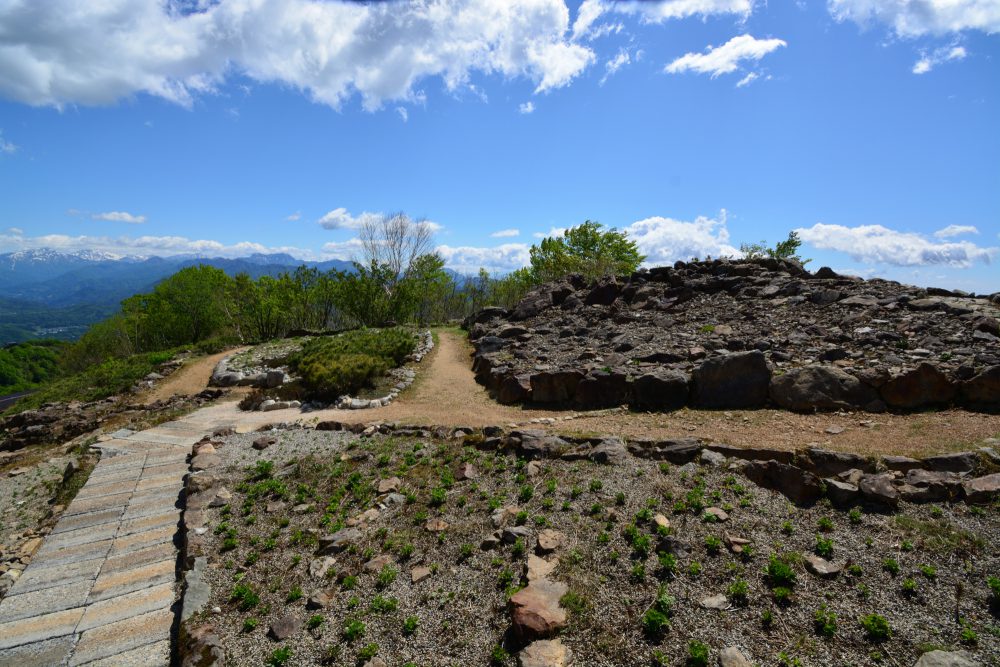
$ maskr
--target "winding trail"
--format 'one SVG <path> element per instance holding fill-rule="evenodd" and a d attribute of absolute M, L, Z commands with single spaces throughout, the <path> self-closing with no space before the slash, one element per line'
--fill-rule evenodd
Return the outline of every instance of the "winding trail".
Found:
<path fill-rule="evenodd" d="M 364 410 L 241 412 L 234 400 L 213 404 L 181 418 L 138 433 L 121 430 L 96 446 L 103 453 L 94 471 L 0 605 L 0 665 L 23 667 L 59 665 L 169 665 L 176 624 L 178 537 L 184 479 L 193 444 L 217 428 L 230 427 L 246 432 L 271 423 L 300 421 L 384 422 L 476 426 L 533 422 L 539 428 L 660 437 L 686 435 L 724 441 L 736 445 L 766 443 L 770 446 L 796 448 L 815 441 L 828 448 L 868 453 L 891 451 L 916 455 L 961 449 L 1000 433 L 1000 417 L 953 410 L 919 415 L 797 415 L 774 410 L 711 412 L 684 410 L 667 414 L 641 414 L 618 411 L 587 413 L 525 409 L 496 404 L 472 377 L 469 344 L 454 331 L 440 330 L 438 346 L 424 361 L 416 382 L 395 402 L 383 408 Z M 181 368 L 146 399 L 150 401 L 177 393 L 196 393 L 204 388 L 220 355 L 214 355 Z"/>

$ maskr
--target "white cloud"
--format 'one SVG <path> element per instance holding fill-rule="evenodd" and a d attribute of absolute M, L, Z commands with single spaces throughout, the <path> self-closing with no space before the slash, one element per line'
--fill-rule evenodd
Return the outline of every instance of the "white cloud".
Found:
<path fill-rule="evenodd" d="M 880 225 L 864 225 L 852 228 L 840 225 L 818 223 L 809 228 L 796 229 L 803 241 L 817 248 L 847 253 L 855 261 L 871 264 L 888 264 L 898 266 L 947 265 L 964 269 L 976 262 L 988 263 L 1000 252 L 1000 248 L 984 248 L 967 241 L 955 242 L 940 241 L 936 242 L 920 234 L 893 230 Z"/>
<path fill-rule="evenodd" d="M 647 256 L 645 263 L 648 266 L 666 265 L 680 260 L 686 261 L 694 257 L 698 258 L 731 256 L 735 257 L 740 255 L 740 251 L 730 244 L 730 237 L 726 224 L 726 211 L 722 210 L 716 219 L 700 216 L 693 221 L 684 221 L 656 216 L 632 223 L 623 230 L 635 241 L 641 253 Z"/>
<path fill-rule="evenodd" d="M 518 110 L 520 114 L 524 115 L 533 113 L 535 109 L 533 102 L 530 101 L 520 104 Z"/>
<path fill-rule="evenodd" d="M 462 273 L 472 274 L 483 268 L 493 272 L 505 273 L 525 266 L 530 262 L 529 245 L 520 243 L 510 243 L 492 247 L 473 247 L 469 246 L 455 247 L 444 245 L 439 246 L 435 249 L 443 258 L 447 267 Z"/>
<path fill-rule="evenodd" d="M 106 3 L 48 0 L 44 2 L 0 2 L 0 25 L 5 26 L 0 56 L 0 95 L 31 105 L 61 107 L 68 104 L 101 105 L 144 92 L 190 108 L 199 95 L 214 91 L 229 75 L 241 75 L 260 83 L 279 83 L 308 94 L 315 101 L 337 108 L 357 94 L 366 110 L 379 109 L 385 101 L 420 101 L 419 84 L 429 78 L 440 78 L 448 91 L 469 86 L 473 72 L 531 80 L 539 93 L 567 85 L 594 61 L 594 52 L 570 39 L 570 16 L 564 0 L 410 0 L 390 3 L 326 2 L 319 0 L 221 0 L 197 3 L 197 11 L 179 11 L 179 3 L 160 0 L 118 0 Z"/>
<path fill-rule="evenodd" d="M 296 212 L 286 217 L 285 220 L 291 222 L 298 221 L 301 217 L 301 212 Z"/>
<path fill-rule="evenodd" d="M 951 61 L 960 60 L 964 59 L 967 55 L 965 48 L 961 46 L 946 46 L 934 50 L 930 53 L 922 52 L 921 58 L 915 63 L 912 69 L 912 73 L 917 74 L 923 74 L 928 72 L 938 65 Z"/>
<path fill-rule="evenodd" d="M 301 259 L 318 259 L 322 258 L 312 251 L 289 246 L 281 247 L 269 247 L 259 243 L 243 242 L 228 244 L 213 240 L 193 239 L 177 236 L 159 236 L 121 237 L 52 234 L 34 237 L 26 237 L 12 229 L 10 235 L 0 235 L 0 248 L 5 252 L 27 249 L 46 248 L 67 252 L 90 250 L 124 256 L 169 256 L 190 254 L 209 257 L 244 257 L 254 253 L 286 253 Z"/>
<path fill-rule="evenodd" d="M 722 14 L 731 14 L 743 17 L 749 16 L 753 10 L 754 0 L 629 0 L 614 3 L 614 8 L 617 12 L 639 14 L 645 22 L 660 23 L 668 20 L 679 19 L 695 16 L 705 17 Z"/>
<path fill-rule="evenodd" d="M 322 250 L 325 256 L 335 259 L 348 260 L 355 260 L 363 247 L 362 242 L 357 238 L 353 238 L 346 241 L 340 242 L 330 242 L 323 245 Z"/>
<path fill-rule="evenodd" d="M 757 79 L 760 75 L 756 72 L 748 72 L 741 80 L 737 82 L 736 87 L 743 87 L 748 85 Z"/>
<path fill-rule="evenodd" d="M 1000 4 L 992 0 L 828 0 L 829 13 L 838 21 L 852 21 L 864 27 L 874 21 L 885 24 L 901 37 L 913 37 L 929 34 L 939 35 L 967 30 L 978 30 L 988 33 L 1000 32 Z"/>
<path fill-rule="evenodd" d="M 600 81 L 600 85 L 603 85 L 610 76 L 613 76 L 620 68 L 631 63 L 631 57 L 627 49 L 621 49 L 616 56 L 605 63 L 605 73 Z"/>
<path fill-rule="evenodd" d="M 92 220 L 104 221 L 121 222 L 129 224 L 142 224 L 146 222 L 147 218 L 143 215 L 134 215 L 130 213 L 122 211 L 111 211 L 91 215 Z"/>
<path fill-rule="evenodd" d="M 335 230 L 339 229 L 356 230 L 361 229 L 367 222 L 378 219 L 384 214 L 375 212 L 363 212 L 356 217 L 351 215 L 346 208 L 340 207 L 328 212 L 317 221 L 324 229 Z M 444 226 L 432 221 L 424 220 L 419 223 L 430 229 L 431 232 L 436 233 L 442 230 Z"/>
<path fill-rule="evenodd" d="M 520 235 L 520 230 L 515 228 L 506 229 L 497 231 L 489 235 L 493 238 L 505 238 L 516 237 Z"/>
<path fill-rule="evenodd" d="M 19 147 L 13 143 L 4 139 L 2 131 L 0 131 L 0 154 L 13 154 L 17 151 Z"/>
<path fill-rule="evenodd" d="M 408 122 L 408 111 L 405 107 L 400 106 L 396 107 L 396 111 L 404 123 Z"/>
<path fill-rule="evenodd" d="M 598 18 L 606 12 L 608 7 L 604 0 L 584 0 L 581 4 L 578 10 L 577 17 L 573 24 L 572 33 L 574 39 L 579 39 L 585 36 L 590 32 L 590 28 Z"/>
<path fill-rule="evenodd" d="M 15 236 L 23 236 L 24 232 L 23 229 L 16 227 L 10 227 L 7 231 L 11 234 Z"/>
<path fill-rule="evenodd" d="M 970 234 L 979 234 L 979 230 L 975 226 L 967 225 L 959 225 L 951 224 L 944 228 L 934 232 L 933 236 L 940 239 L 948 238 L 961 235 Z"/>
<path fill-rule="evenodd" d="M 705 53 L 688 53 L 676 59 L 663 69 L 668 73 L 680 73 L 688 71 L 699 73 L 709 73 L 713 78 L 722 74 L 731 73 L 739 68 L 741 61 L 749 60 L 758 61 L 766 55 L 781 47 L 787 46 L 786 42 L 780 39 L 757 39 L 747 33 L 734 37 L 719 47 L 709 47 Z"/>

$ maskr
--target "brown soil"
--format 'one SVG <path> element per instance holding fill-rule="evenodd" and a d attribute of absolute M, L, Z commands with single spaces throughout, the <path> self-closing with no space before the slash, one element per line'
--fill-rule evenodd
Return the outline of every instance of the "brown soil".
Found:
<path fill-rule="evenodd" d="M 178 395 L 187 396 L 197 394 L 205 389 L 218 362 L 223 358 L 242 351 L 249 348 L 240 348 L 235 350 L 229 350 L 212 355 L 197 358 L 187 362 L 146 393 L 140 397 L 140 401 L 146 405 Z"/>

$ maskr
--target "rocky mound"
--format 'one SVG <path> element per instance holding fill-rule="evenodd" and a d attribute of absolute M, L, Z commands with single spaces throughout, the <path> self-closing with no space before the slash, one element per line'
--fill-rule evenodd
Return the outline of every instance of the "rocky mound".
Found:
<path fill-rule="evenodd" d="M 856 409 L 873 412 L 917 410 L 954 404 L 991 412 L 1000 408 L 1000 294 L 985 296 L 839 275 L 825 267 L 812 274 L 795 262 L 776 260 L 743 261 L 715 260 L 642 270 L 624 278 L 607 277 L 589 284 L 578 275 L 537 287 L 511 311 L 489 307 L 469 318 L 464 324 L 476 349 L 473 366 L 477 379 L 501 402 L 591 408 L 627 404 L 636 410 L 671 410 L 686 406 L 715 409 L 746 409 L 771 405 L 797 411 Z"/>

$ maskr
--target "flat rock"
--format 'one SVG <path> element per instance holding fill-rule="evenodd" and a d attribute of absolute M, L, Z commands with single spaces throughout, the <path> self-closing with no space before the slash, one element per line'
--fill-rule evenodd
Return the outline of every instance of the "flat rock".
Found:
<path fill-rule="evenodd" d="M 421 567 L 416 567 L 411 570 L 411 583 L 416 584 L 420 583 L 429 578 L 432 573 L 430 567 L 419 566 Z"/>
<path fill-rule="evenodd" d="M 261 451 L 267 448 L 272 445 L 276 444 L 277 440 L 274 436 L 263 436 L 254 440 L 252 444 L 252 448 L 256 450 Z"/>
<path fill-rule="evenodd" d="M 542 640 L 534 641 L 523 649 L 518 655 L 519 667 L 569 667 L 572 660 L 572 651 L 561 643 L 561 638 L 551 640 Z"/>
<path fill-rule="evenodd" d="M 383 554 L 373 558 L 370 560 L 364 563 L 363 568 L 365 572 L 376 573 L 382 570 L 386 566 L 394 563 L 394 558 L 388 554 Z"/>
<path fill-rule="evenodd" d="M 703 599 L 699 603 L 704 609 L 723 610 L 727 609 L 731 606 L 726 595 L 720 593 Z"/>
<path fill-rule="evenodd" d="M 551 529 L 544 529 L 539 533 L 537 541 L 537 551 L 541 554 L 545 554 L 550 553 L 564 545 L 565 537 L 561 532 Z"/>
<path fill-rule="evenodd" d="M 821 497 L 823 490 L 822 482 L 815 474 L 792 465 L 772 461 L 751 461 L 744 465 L 743 472 L 752 481 L 760 486 L 779 491 L 795 503 L 802 504 L 808 504 L 816 501 Z"/>
<path fill-rule="evenodd" d="M 813 365 L 790 370 L 786 373 L 774 377 L 771 381 L 769 390 L 771 399 L 779 406 L 789 410 L 798 411 L 857 409 L 866 407 L 879 399 L 877 392 L 850 374 L 834 366 Z"/>
<path fill-rule="evenodd" d="M 319 542 L 319 555 L 323 555 L 340 552 L 349 546 L 359 541 L 363 536 L 360 530 L 356 528 L 345 528 L 332 534 L 320 537 Z"/>
<path fill-rule="evenodd" d="M 893 479 L 891 475 L 885 474 L 881 474 L 873 475 L 869 474 L 862 477 L 858 486 L 861 494 L 865 499 L 873 502 L 893 508 L 898 507 L 899 499 L 899 494 L 893 484 Z"/>
<path fill-rule="evenodd" d="M 425 524 L 425 530 L 432 532 L 441 532 L 445 530 L 449 527 L 449 524 L 440 518 L 429 518 Z"/>
<path fill-rule="evenodd" d="M 527 577 L 529 582 L 543 579 L 553 572 L 559 563 L 559 559 L 554 557 L 550 561 L 533 554 L 529 554 L 527 562 Z"/>
<path fill-rule="evenodd" d="M 770 374 L 765 357 L 760 351 L 753 351 L 726 355 L 706 360 L 692 373 L 692 402 L 699 407 L 724 409 L 729 408 L 733 409 L 754 408 L 763 406 L 767 402 L 770 379 Z"/>
<path fill-rule="evenodd" d="M 333 589 L 322 589 L 313 592 L 307 599 L 306 605 L 306 609 L 311 610 L 316 610 L 329 607 L 334 602 L 337 592 Z"/>
<path fill-rule="evenodd" d="M 398 477 L 392 477 L 390 478 L 380 480 L 378 486 L 378 494 L 382 495 L 399 491 L 402 485 L 402 480 Z"/>
<path fill-rule="evenodd" d="M 719 653 L 719 667 L 752 667 L 752 664 L 738 648 L 732 646 L 724 649 Z"/>
<path fill-rule="evenodd" d="M 955 387 L 943 372 L 930 363 L 923 362 L 914 369 L 902 373 L 888 380 L 880 389 L 882 398 L 889 407 L 909 410 L 948 404 L 955 398 L 957 392 Z"/>
<path fill-rule="evenodd" d="M 814 574 L 823 578 L 833 578 L 837 576 L 842 572 L 844 568 L 843 564 L 836 564 L 829 561 L 814 554 L 808 553 L 804 555 L 805 565 L 808 570 Z"/>
<path fill-rule="evenodd" d="M 982 663 L 977 661 L 968 653 L 964 651 L 953 651 L 934 650 L 923 654 L 914 665 L 914 667 L 982 667 Z"/>
<path fill-rule="evenodd" d="M 704 510 L 704 514 L 714 516 L 718 522 L 724 522 L 729 520 L 729 514 L 720 508 L 714 507 L 709 507 Z"/>
<path fill-rule="evenodd" d="M 966 502 L 976 504 L 983 504 L 991 502 L 1000 496 L 1000 472 L 989 475 L 973 479 L 963 484 L 964 491 L 966 498 Z"/>
<path fill-rule="evenodd" d="M 320 579 L 325 578 L 328 571 L 336 565 L 337 561 L 333 557 L 325 556 L 311 560 L 308 567 L 309 576 L 315 579 Z"/>
<path fill-rule="evenodd" d="M 463 463 L 457 467 L 454 473 L 454 477 L 456 481 L 462 481 L 476 479 L 479 475 L 474 465 L 470 463 Z"/>
<path fill-rule="evenodd" d="M 532 582 L 525 588 L 514 594 L 510 599 L 512 626 L 515 635 L 522 641 L 529 641 L 551 637 L 566 626 L 567 619 L 565 610 L 559 605 L 559 601 L 569 588 L 566 584 L 545 579 L 541 579 Z"/>

